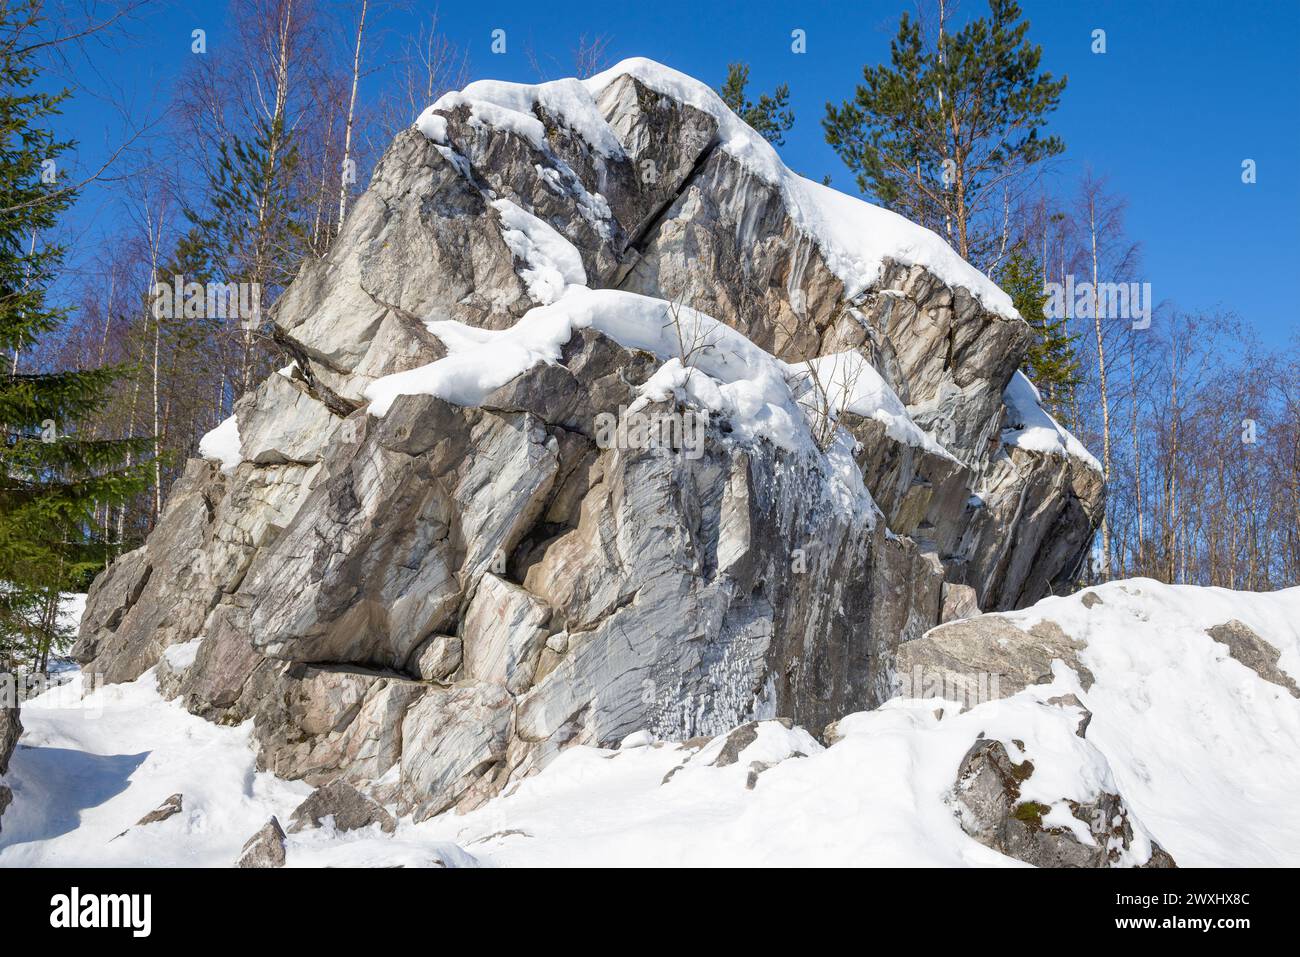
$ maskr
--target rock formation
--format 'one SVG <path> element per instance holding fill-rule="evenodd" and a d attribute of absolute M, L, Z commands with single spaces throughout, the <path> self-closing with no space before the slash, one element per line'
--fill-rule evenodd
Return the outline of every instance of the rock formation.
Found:
<path fill-rule="evenodd" d="M 15 676 L 0 674 L 0 777 L 7 773 L 10 759 L 23 730 L 16 699 Z M 0 781 L 0 818 L 12 801 L 12 791 Z M 15 698 L 12 702 L 5 700 L 10 694 Z"/>
<path fill-rule="evenodd" d="M 1108 867 L 1134 864 L 1135 843 L 1144 844 L 1137 866 L 1149 868 L 1175 868 L 1174 860 L 1156 843 L 1140 837 L 1136 842 L 1132 817 L 1121 796 L 1103 791 L 1090 802 L 1061 802 L 1060 820 L 1053 819 L 1054 808 L 1039 801 L 1021 800 L 1021 786 L 1031 778 L 1035 769 L 1031 761 L 1014 762 L 1001 742 L 981 738 L 973 744 L 961 763 L 952 798 L 964 830 L 978 841 L 1002 853 L 1040 867 Z"/>
<path fill-rule="evenodd" d="M 124 682 L 157 665 L 162 689 L 214 722 L 255 721 L 260 766 L 319 785 L 342 780 L 418 819 L 479 804 L 571 743 L 610 744 L 641 728 L 677 741 L 777 715 L 814 728 L 888 697 L 897 647 L 951 615 L 1020 607 L 1070 582 L 1089 544 L 1103 493 L 1096 462 L 1040 409 L 1032 388 L 1016 371 L 1031 335 L 1003 293 L 924 228 L 795 176 L 704 85 L 638 59 L 593 78 L 529 86 L 481 82 L 443 98 L 393 141 L 326 258 L 308 262 L 274 308 L 275 338 L 291 362 L 241 399 L 174 486 L 154 534 L 95 581 L 75 654 L 87 670 Z M 630 436 L 628 419 L 671 427 Z M 282 861 L 281 838 L 262 842 Z"/>
<path fill-rule="evenodd" d="M 252 869 L 270 869 L 282 867 L 286 860 L 286 836 L 277 818 L 273 816 L 265 825 L 246 842 L 235 865 L 239 868 Z"/>

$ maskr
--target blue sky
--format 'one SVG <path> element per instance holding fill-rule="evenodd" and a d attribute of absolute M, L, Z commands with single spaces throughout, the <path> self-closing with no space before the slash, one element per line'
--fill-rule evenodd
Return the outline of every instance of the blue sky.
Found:
<path fill-rule="evenodd" d="M 1021 0 L 1033 41 L 1044 47 L 1044 68 L 1069 77 L 1069 85 L 1050 127 L 1066 141 L 1068 150 L 1051 175 L 1066 190 L 1087 163 L 1129 201 L 1128 232 L 1143 245 L 1142 281 L 1152 282 L 1154 297 L 1191 309 L 1229 308 L 1256 326 L 1269 345 L 1279 345 L 1300 330 L 1294 297 L 1278 294 L 1300 265 L 1300 106 L 1300 0 L 1091 0 Z M 553 76 L 566 75 L 579 34 L 607 34 L 610 57 L 649 56 L 717 85 L 731 60 L 748 61 L 755 91 L 789 83 L 797 122 L 781 152 L 790 166 L 813 179 L 829 173 L 836 188 L 853 191 L 853 179 L 823 140 L 820 122 L 826 101 L 850 97 L 864 63 L 886 60 L 899 15 L 911 2 L 802 3 L 657 0 L 650 4 L 550 0 L 546 3 L 442 3 L 441 29 L 470 53 L 472 76 L 531 81 L 537 79 L 525 50 L 530 45 Z M 144 111 L 164 100 L 189 50 L 191 29 L 202 26 L 209 31 L 209 55 L 220 56 L 224 4 L 178 1 L 161 4 L 130 40 L 94 55 L 101 77 Z M 82 142 L 81 166 L 89 166 L 115 133 L 102 105 L 83 95 L 67 109 L 65 131 Z M 79 227 L 101 228 L 105 213 L 92 194 L 75 214 Z M 387 14 L 389 50 L 414 16 Z M 960 0 L 958 20 L 986 11 L 982 0 Z M 790 34 L 796 27 L 807 33 L 807 53 L 791 53 Z M 1253 186 L 1241 183 L 1241 162 L 1256 160 L 1258 180 Z M 491 31 L 507 30 L 507 53 L 490 53 Z M 1091 53 L 1091 32 L 1106 30 L 1107 53 Z M 374 77 L 362 97 L 377 92 Z"/>

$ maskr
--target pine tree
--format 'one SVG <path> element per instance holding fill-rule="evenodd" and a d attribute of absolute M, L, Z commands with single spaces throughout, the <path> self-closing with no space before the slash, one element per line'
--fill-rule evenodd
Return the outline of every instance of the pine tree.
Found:
<path fill-rule="evenodd" d="M 795 114 L 788 108 L 789 94 L 788 85 L 783 84 L 777 87 L 772 94 L 760 94 L 757 102 L 750 101 L 745 93 L 749 80 L 749 65 L 741 63 L 733 63 L 728 66 L 727 78 L 719 92 L 725 104 L 736 114 L 774 146 L 784 145 L 784 133 L 792 128 Z"/>
<path fill-rule="evenodd" d="M 1025 373 L 1038 389 L 1048 407 L 1067 427 L 1071 427 L 1069 397 L 1082 380 L 1079 361 L 1074 350 L 1078 335 L 1070 335 L 1066 318 L 1049 319 L 1045 309 L 1048 296 L 1044 290 L 1039 264 L 1030 256 L 1017 250 L 1008 260 L 999 276 L 1000 284 L 1035 335 L 1025 360 Z"/>
<path fill-rule="evenodd" d="M 1040 136 L 1040 129 L 1057 104 L 1067 81 L 1039 71 L 1041 49 L 1025 40 L 1029 24 L 1013 0 L 989 0 L 990 18 L 973 20 L 956 33 L 940 31 L 935 43 L 925 42 L 919 22 L 903 14 L 888 65 L 866 66 L 854 98 L 837 107 L 829 103 L 823 124 L 828 142 L 855 175 L 859 189 L 887 207 L 946 236 L 963 258 L 987 270 L 1005 247 L 1003 210 L 1014 178 L 1032 166 L 1063 151 L 1063 142 L 1055 136 Z"/>
<path fill-rule="evenodd" d="M 302 204 L 293 187 L 300 161 L 299 153 L 281 115 L 257 120 L 251 135 L 221 144 L 219 160 L 208 184 L 206 214 L 188 208 L 185 214 L 195 228 L 190 234 L 204 236 L 205 253 L 214 277 L 222 282 L 256 285 L 259 317 L 241 316 L 243 358 L 239 386 L 246 391 L 256 377 L 258 358 L 254 351 L 267 305 L 292 279 L 307 252 Z"/>
<path fill-rule="evenodd" d="M 66 249 L 42 240 L 76 196 L 58 183 L 58 159 L 74 144 L 56 138 L 46 125 L 69 94 L 34 92 L 39 71 L 18 38 L 40 22 L 39 3 L 22 6 L 0 8 L 0 343 L 9 367 L 0 385 L 0 418 L 5 436 L 0 451 L 0 665 L 15 666 L 20 658 L 38 669 L 61 637 L 57 627 L 59 592 L 85 586 L 109 556 L 106 544 L 95 539 L 92 517 L 96 504 L 124 502 L 147 484 L 147 473 L 123 465 L 130 453 L 148 450 L 148 439 L 87 439 L 78 437 L 78 427 L 101 408 L 121 369 L 23 369 L 22 356 L 44 337 L 56 333 L 65 320 L 67 311 L 47 303 L 47 288 L 55 280 Z"/>

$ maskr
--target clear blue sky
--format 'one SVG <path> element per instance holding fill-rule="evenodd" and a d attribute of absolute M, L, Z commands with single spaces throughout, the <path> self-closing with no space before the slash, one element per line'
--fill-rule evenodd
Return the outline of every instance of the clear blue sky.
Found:
<path fill-rule="evenodd" d="M 1230 308 L 1255 325 L 1270 344 L 1279 344 L 1300 329 L 1294 296 L 1284 293 L 1300 267 L 1300 0 L 1021 0 L 1034 40 L 1044 48 L 1044 67 L 1070 81 L 1051 128 L 1065 139 L 1068 151 L 1053 176 L 1066 187 L 1087 163 L 1129 201 L 1129 231 L 1143 246 L 1144 275 L 1157 301 L 1169 299 L 1186 308 Z M 820 124 L 825 102 L 849 97 L 865 63 L 884 61 L 902 9 L 912 9 L 911 0 L 841 3 L 721 2 L 660 0 L 650 3 L 575 2 L 467 3 L 441 3 L 442 29 L 470 52 L 472 76 L 535 81 L 525 50 L 529 44 L 553 76 L 566 75 L 579 33 L 609 35 L 611 59 L 645 55 L 717 85 L 732 59 L 750 62 L 754 90 L 789 83 L 797 121 L 782 152 L 789 166 L 815 179 L 828 172 L 839 189 L 853 190 L 852 178 L 823 140 Z M 199 25 L 209 31 L 209 55 L 220 56 L 224 3 L 178 1 L 161 4 L 132 40 L 95 55 L 102 77 L 145 110 L 165 97 L 189 52 L 190 30 Z M 66 131 L 84 143 L 81 165 L 87 167 L 114 133 L 101 105 L 85 97 L 68 108 Z M 393 49 L 408 17 L 389 13 L 387 46 Z M 960 0 L 958 20 L 986 12 L 984 0 Z M 490 34 L 495 27 L 507 30 L 507 54 L 490 53 Z M 807 54 L 791 53 L 790 32 L 797 27 L 808 32 Z M 1108 50 L 1103 56 L 1090 52 L 1091 31 L 1106 29 Z M 1241 183 L 1241 161 L 1247 157 L 1257 162 L 1258 183 Z M 77 215 L 86 224 L 104 217 L 90 196 Z"/>

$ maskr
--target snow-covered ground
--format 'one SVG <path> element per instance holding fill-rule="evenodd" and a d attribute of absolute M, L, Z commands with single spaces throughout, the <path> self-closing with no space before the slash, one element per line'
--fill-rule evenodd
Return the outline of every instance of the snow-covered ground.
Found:
<path fill-rule="evenodd" d="M 825 748 L 806 731 L 767 721 L 734 763 L 715 767 L 723 739 L 695 751 L 637 734 L 619 749 L 573 748 L 503 796 L 470 814 L 448 813 L 418 825 L 402 819 L 395 834 L 319 830 L 289 836 L 287 866 L 468 865 L 841 865 L 1022 866 L 966 837 L 946 800 L 962 757 L 980 731 L 1035 763 L 1023 797 L 1048 803 L 1118 789 L 1137 818 L 1140 859 L 1149 833 L 1183 866 L 1300 865 L 1300 700 L 1235 660 L 1204 629 L 1234 619 L 1242 621 L 1282 652 L 1277 665 L 1291 677 L 1300 676 L 1300 588 L 1264 595 L 1132 581 L 1093 588 L 1101 603 L 1086 607 L 1079 596 L 1047 599 L 1008 618 L 1023 625 L 1049 618 L 1087 646 L 1079 658 L 1097 679 L 1086 692 L 1073 671 L 1058 664 L 1055 681 L 960 712 L 935 700 L 900 699 L 839 721 L 836 743 Z M 0 865 L 230 865 L 245 841 L 274 813 L 283 823 L 311 788 L 255 771 L 248 727 L 216 727 L 159 698 L 152 671 L 132 684 L 95 689 L 85 699 L 58 688 L 23 707 L 24 735 L 5 782 L 16 792 L 0 833 Z M 1077 713 L 1044 702 L 1071 690 L 1094 715 L 1085 739 L 1076 736 Z M 175 792 L 185 795 L 182 813 L 158 824 L 131 826 Z M 771 765 L 748 786 L 753 761 Z"/>

